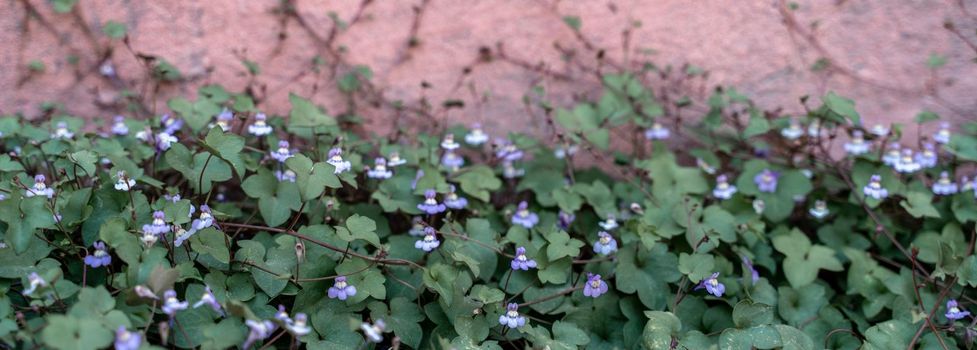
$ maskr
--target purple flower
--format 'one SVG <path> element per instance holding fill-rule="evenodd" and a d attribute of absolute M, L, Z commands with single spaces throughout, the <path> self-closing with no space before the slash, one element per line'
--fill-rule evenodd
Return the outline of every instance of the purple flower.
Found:
<path fill-rule="evenodd" d="M 308 316 L 304 313 L 297 313 L 295 316 L 294 322 L 286 324 L 286 329 L 292 334 L 296 337 L 301 337 L 311 333 L 311 328 L 308 324 Z"/>
<path fill-rule="evenodd" d="M 289 323 L 293 322 L 287 311 L 285 306 L 280 304 L 274 317 L 278 320 L 284 323 Z"/>
<path fill-rule="evenodd" d="M 504 326 L 511 328 L 517 328 L 521 327 L 525 325 L 526 321 L 525 317 L 520 315 L 518 311 L 518 304 L 514 303 L 509 303 L 507 306 L 507 312 L 499 316 L 499 323 Z"/>
<path fill-rule="evenodd" d="M 496 156 L 504 161 L 508 162 L 512 162 L 521 159 L 523 156 L 523 151 L 517 148 L 517 146 L 508 140 L 502 140 L 498 141 L 499 145 L 496 151 Z"/>
<path fill-rule="evenodd" d="M 725 291 L 725 285 L 718 281 L 719 272 L 715 272 L 708 278 L 702 280 L 697 287 L 693 290 L 697 290 L 705 288 L 707 292 L 717 297 L 721 297 Z"/>
<path fill-rule="evenodd" d="M 444 204 L 447 208 L 456 209 L 463 209 L 467 206 L 468 202 L 466 198 L 458 196 L 454 185 L 450 185 L 450 192 L 446 196 L 444 200 Z"/>
<path fill-rule="evenodd" d="M 865 196 L 880 200 L 885 198 L 889 195 L 887 189 L 883 188 L 881 182 L 881 176 L 877 174 L 872 175 L 868 184 L 864 186 L 863 191 Z"/>
<path fill-rule="evenodd" d="M 932 189 L 935 195 L 951 195 L 957 193 L 959 189 L 958 185 L 950 177 L 948 171 L 942 171 L 938 180 L 933 184 Z"/>
<path fill-rule="evenodd" d="M 289 158 L 293 156 L 292 151 L 289 149 L 290 145 L 288 141 L 284 140 L 280 140 L 278 144 L 278 149 L 270 153 L 270 156 L 274 159 L 282 163 L 283 163 Z"/>
<path fill-rule="evenodd" d="M 516 250 L 516 254 L 515 258 L 511 262 L 511 266 L 512 270 L 527 270 L 537 267 L 537 263 L 535 260 L 527 258 L 526 253 L 526 249 L 523 247 L 518 247 Z"/>
<path fill-rule="evenodd" d="M 436 198 L 437 193 L 433 189 L 429 189 L 425 191 L 425 198 L 424 202 L 417 205 L 418 209 L 426 213 L 431 215 L 440 213 L 445 211 L 446 209 L 445 205 L 438 202 Z"/>
<path fill-rule="evenodd" d="M 513 224 L 520 225 L 528 229 L 532 228 L 538 223 L 539 219 L 537 214 L 533 213 L 528 210 L 528 203 L 525 201 L 521 201 L 519 204 L 516 212 L 511 219 Z"/>
<path fill-rule="evenodd" d="M 958 320 L 966 317 L 970 315 L 970 311 L 960 310 L 958 303 L 955 299 L 951 299 L 947 301 L 946 306 L 947 311 L 945 314 L 946 318 L 950 320 Z"/>
<path fill-rule="evenodd" d="M 570 226 L 575 220 L 575 215 L 572 213 L 568 213 L 561 210 L 558 215 L 558 219 L 557 223 L 558 227 L 564 230 L 568 230 Z"/>
<path fill-rule="evenodd" d="M 51 136 L 51 138 L 71 139 L 74 135 L 74 133 L 70 131 L 66 122 L 58 122 L 55 131 Z"/>
<path fill-rule="evenodd" d="M 456 149 L 460 147 L 460 144 L 455 141 L 454 139 L 454 135 L 450 133 L 444 136 L 443 140 L 440 145 L 443 148 L 449 151 L 449 152 Z"/>
<path fill-rule="evenodd" d="M 339 148 L 332 148 L 329 152 L 329 158 L 327 162 L 335 167 L 334 174 L 338 174 L 342 173 L 351 169 L 351 162 L 344 160 L 342 156 L 342 150 Z"/>
<path fill-rule="evenodd" d="M 129 128 L 124 122 L 125 118 L 120 115 L 114 116 L 114 123 L 112 126 L 111 131 L 113 134 L 121 136 L 129 134 Z"/>
<path fill-rule="evenodd" d="M 601 279 L 601 275 L 588 273 L 588 280 L 584 287 L 584 295 L 589 297 L 596 298 L 608 291 L 608 284 Z"/>
<path fill-rule="evenodd" d="M 190 235 L 205 228 L 213 226 L 214 221 L 211 210 L 207 204 L 203 204 L 200 208 L 200 213 L 198 219 L 194 219 L 191 224 Z"/>
<path fill-rule="evenodd" d="M 618 250 L 618 245 L 616 241 L 609 233 L 601 230 L 598 234 L 598 239 L 594 243 L 594 253 L 602 255 L 608 255 Z"/>
<path fill-rule="evenodd" d="M 266 339 L 274 332 L 277 327 L 276 324 L 268 320 L 261 321 L 251 320 L 246 320 L 245 322 L 249 329 L 249 333 L 245 342 L 242 346 L 243 349 L 249 349 L 256 341 Z"/>
<path fill-rule="evenodd" d="M 441 163 L 444 167 L 454 171 L 465 165 L 465 159 L 454 152 L 454 151 L 449 150 L 444 153 L 441 160 Z"/>
<path fill-rule="evenodd" d="M 748 257 L 742 255 L 741 259 L 743 264 L 750 273 L 751 274 L 751 278 L 752 284 L 756 284 L 758 282 L 759 278 L 759 273 L 755 268 L 752 262 Z"/>
<path fill-rule="evenodd" d="M 162 125 L 166 134 L 173 135 L 182 128 L 183 124 L 183 120 L 178 118 L 173 117 L 168 114 L 164 114 L 161 118 Z"/>
<path fill-rule="evenodd" d="M 52 198 L 54 194 L 54 190 L 46 186 L 46 177 L 42 174 L 37 174 L 34 178 L 34 185 L 30 188 L 25 191 L 25 197 L 44 196 L 48 198 Z"/>
<path fill-rule="evenodd" d="M 764 169 L 754 177 L 754 181 L 756 184 L 760 192 L 772 193 L 776 191 L 779 173 L 768 169 Z"/>
<path fill-rule="evenodd" d="M 919 164 L 923 168 L 931 168 L 936 166 L 938 161 L 938 156 L 934 146 L 932 143 L 923 143 L 923 150 L 915 155 L 915 162 Z"/>
<path fill-rule="evenodd" d="M 412 220 L 412 228 L 408 231 L 409 235 L 414 236 L 422 236 L 425 234 L 425 230 L 426 226 L 421 217 L 415 216 Z"/>
<path fill-rule="evenodd" d="M 100 241 L 94 243 L 94 253 L 86 256 L 84 259 L 84 263 L 89 266 L 93 268 L 97 268 L 102 266 L 106 266 L 110 265 L 112 260 L 111 255 L 109 255 L 106 249 L 104 242 Z"/>
<path fill-rule="evenodd" d="M 475 123 L 469 133 L 465 135 L 465 141 L 470 145 L 477 146 L 488 141 L 488 135 L 484 133 L 481 127 L 481 123 Z"/>
<path fill-rule="evenodd" d="M 290 169 L 284 171 L 276 170 L 274 174 L 276 178 L 279 182 L 296 182 L 296 173 Z"/>
<path fill-rule="evenodd" d="M 140 348 L 142 341 L 142 337 L 139 333 L 127 331 L 126 326 L 120 325 L 115 333 L 114 350 L 137 350 Z"/>
<path fill-rule="evenodd" d="M 946 144 L 950 142 L 951 134 L 950 129 L 950 124 L 947 122 L 942 122 L 939 131 L 933 136 L 933 140 L 938 143 L 942 144 Z"/>
<path fill-rule="evenodd" d="M 211 124 L 209 127 L 212 128 L 218 126 L 225 132 L 231 130 L 230 123 L 233 119 L 233 113 L 225 107 L 216 117 L 216 123 Z"/>
<path fill-rule="evenodd" d="M 194 308 L 198 308 L 204 305 L 210 306 L 214 311 L 223 316 L 224 314 L 222 307 L 216 298 L 209 286 L 205 286 L 205 291 L 202 295 L 199 301 L 193 305 Z"/>
<path fill-rule="evenodd" d="M 177 297 L 175 290 L 168 290 L 164 292 L 162 311 L 170 317 L 174 317 L 177 311 L 185 310 L 189 307 L 189 303 L 185 301 L 180 301 Z"/>
<path fill-rule="evenodd" d="M 128 177 L 125 171 L 117 171 L 117 181 L 114 187 L 116 190 L 123 191 L 128 191 L 132 189 L 136 185 L 136 181 L 132 178 Z"/>
<path fill-rule="evenodd" d="M 355 286 L 348 284 L 347 277 L 343 276 L 338 276 L 335 280 L 334 285 L 328 289 L 328 297 L 334 299 L 345 300 L 350 297 L 355 296 L 357 292 Z"/>
<path fill-rule="evenodd" d="M 714 197 L 723 200 L 731 198 L 737 191 L 737 187 L 728 183 L 728 179 L 726 175 L 721 175 L 717 177 L 717 184 L 713 192 Z"/>
<path fill-rule="evenodd" d="M 393 176 L 393 172 L 387 168 L 387 161 L 382 157 L 376 157 L 374 163 L 374 169 L 367 169 L 367 177 L 374 179 L 388 179 Z"/>
<path fill-rule="evenodd" d="M 849 142 L 844 144 L 843 147 L 846 152 L 851 155 L 855 155 L 855 156 L 867 153 L 870 149 L 871 145 L 864 140 L 864 136 L 863 131 L 857 130 L 853 132 L 852 138 Z"/>
<path fill-rule="evenodd" d="M 416 189 L 417 183 L 420 179 L 424 177 L 425 173 L 422 169 L 418 169 L 415 175 L 415 177 L 411 184 L 411 189 L 414 190 Z"/>
<path fill-rule="evenodd" d="M 255 122 L 248 126 L 248 132 L 255 136 L 262 136 L 270 134 L 274 130 L 271 126 L 266 123 L 267 116 L 263 113 L 258 112 L 255 116 Z"/>
<path fill-rule="evenodd" d="M 439 247 L 440 242 L 437 238 L 436 234 L 436 230 L 432 227 L 425 227 L 425 234 L 422 239 L 415 242 L 415 248 L 420 249 L 426 252 L 430 252 Z"/>
<path fill-rule="evenodd" d="M 913 151 L 908 148 L 902 149 L 902 155 L 893 167 L 897 172 L 904 173 L 912 173 L 921 169 L 922 165 L 916 162 Z"/>
<path fill-rule="evenodd" d="M 887 146 L 886 153 L 883 155 L 882 160 L 883 163 L 888 166 L 895 166 L 900 162 L 901 156 L 901 145 L 896 143 L 892 143 Z"/>
<path fill-rule="evenodd" d="M 142 229 L 144 233 L 151 234 L 159 236 L 169 232 L 171 230 L 170 226 L 166 224 L 164 220 L 166 214 L 162 211 L 158 210 L 153 213 L 153 220 L 151 224 L 145 224 Z"/>
<path fill-rule="evenodd" d="M 155 140 L 156 147 L 158 151 L 165 151 L 169 149 L 173 143 L 180 142 L 176 137 L 169 133 L 161 132 L 156 135 Z"/>
<path fill-rule="evenodd" d="M 645 131 L 645 137 L 650 140 L 662 140 L 666 139 L 670 137 L 670 130 L 666 128 L 661 124 L 655 121 L 650 129 Z"/>

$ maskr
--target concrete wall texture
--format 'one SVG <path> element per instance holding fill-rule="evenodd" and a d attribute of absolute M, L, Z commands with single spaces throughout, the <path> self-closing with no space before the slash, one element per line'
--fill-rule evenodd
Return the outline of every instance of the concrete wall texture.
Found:
<path fill-rule="evenodd" d="M 716 85 L 733 86 L 755 99 L 762 108 L 794 114 L 803 110 L 797 99 L 803 95 L 819 96 L 830 90 L 854 99 L 866 123 L 909 122 L 920 110 L 932 110 L 954 121 L 977 120 L 977 47 L 977 1 L 973 0 L 647 0 L 580 1 L 446 0 L 365 1 L 357 0 L 79 0 L 72 13 L 55 13 L 47 0 L 1 0 L 0 25 L 0 114 L 20 113 L 36 118 L 42 101 L 60 101 L 73 114 L 98 118 L 124 112 L 123 89 L 148 94 L 162 113 L 167 97 L 193 97 L 198 86 L 217 82 L 236 92 L 250 87 L 260 99 L 258 108 L 272 114 L 287 114 L 290 91 L 310 98 L 335 113 L 351 107 L 335 88 L 335 79 L 356 64 L 370 66 L 374 91 L 386 99 L 414 103 L 424 98 L 436 106 L 446 99 L 465 99 L 468 107 L 434 114 L 450 122 L 482 121 L 489 129 L 524 130 L 543 127 L 541 121 L 523 122 L 529 118 L 521 99 L 534 84 L 545 85 L 550 97 L 564 105 L 599 92 L 599 81 L 580 62 L 596 66 L 595 51 L 602 48 L 609 59 L 634 68 L 651 59 L 658 67 L 692 65 L 709 72 L 705 80 L 685 87 L 698 99 Z M 182 72 L 186 80 L 156 88 L 147 77 L 145 65 L 136 55 L 153 56 L 169 61 Z M 391 109 L 361 104 L 355 110 L 368 120 L 368 127 L 390 128 L 394 118 Z M 102 25 L 111 20 L 126 24 L 129 44 L 102 35 Z M 104 58 L 114 65 L 120 80 L 105 79 L 96 72 Z M 320 55 L 326 66 L 341 59 L 344 63 L 314 72 L 311 62 Z M 565 15 L 581 18 L 580 37 L 564 21 Z M 242 59 L 253 61 L 262 69 L 256 77 L 249 76 Z M 931 54 L 947 59 L 936 71 L 926 66 Z M 45 71 L 31 73 L 27 67 L 33 61 L 43 62 Z M 349 28 L 336 30 L 332 17 L 344 21 Z M 833 62 L 824 69 L 812 70 L 819 60 Z M 569 52 L 576 53 L 576 60 L 564 60 Z M 637 20 L 641 25 L 622 35 Z"/>

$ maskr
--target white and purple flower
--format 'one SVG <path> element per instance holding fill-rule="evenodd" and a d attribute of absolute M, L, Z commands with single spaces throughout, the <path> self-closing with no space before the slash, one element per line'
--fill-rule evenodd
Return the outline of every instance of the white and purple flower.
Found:
<path fill-rule="evenodd" d="M 537 267 L 537 263 L 534 259 L 529 259 L 526 254 L 526 249 L 523 247 L 518 247 L 516 250 L 516 254 L 514 258 L 511 262 L 511 270 L 522 270 L 527 271 Z"/>
<path fill-rule="evenodd" d="M 737 191 L 737 187 L 729 184 L 727 176 L 724 174 L 717 177 L 717 184 L 712 193 L 714 197 L 721 200 L 725 200 L 731 198 Z"/>
<path fill-rule="evenodd" d="M 444 204 L 447 208 L 459 210 L 467 207 L 468 202 L 466 198 L 461 197 L 457 194 L 456 189 L 454 185 L 449 185 L 450 190 L 449 193 L 445 196 L 444 200 Z"/>
<path fill-rule="evenodd" d="M 597 274 L 588 273 L 588 280 L 585 285 L 583 290 L 583 294 L 588 297 L 596 298 L 603 294 L 607 292 L 609 288 L 606 282 L 601 279 L 601 275 Z"/>
<path fill-rule="evenodd" d="M 254 123 L 248 126 L 248 132 L 255 136 L 264 136 L 270 134 L 273 130 L 272 126 L 268 125 L 266 121 L 267 117 L 264 113 L 258 113 L 255 115 L 255 119 Z"/>
<path fill-rule="evenodd" d="M 114 117 L 114 122 L 111 128 L 111 132 L 115 135 L 121 136 L 128 135 L 129 131 L 128 126 L 124 123 L 125 119 L 122 115 L 118 115 Z"/>
<path fill-rule="evenodd" d="M 801 126 L 800 122 L 795 119 L 791 119 L 788 127 L 781 130 L 781 135 L 786 138 L 790 140 L 795 140 L 803 136 L 804 132 Z"/>
<path fill-rule="evenodd" d="M 35 272 L 31 272 L 27 277 L 28 281 L 28 287 L 22 291 L 22 294 L 26 296 L 32 295 L 38 288 L 44 288 L 48 286 L 48 283 L 40 275 Z"/>
<path fill-rule="evenodd" d="M 902 149 L 902 154 L 898 162 L 893 166 L 896 171 L 902 173 L 907 173 L 905 174 L 916 172 L 922 168 L 921 164 L 917 163 L 912 150 L 908 148 Z"/>
<path fill-rule="evenodd" d="M 348 283 L 346 276 L 338 276 L 335 280 L 333 286 L 328 289 L 327 293 L 329 298 L 343 300 L 356 295 L 357 289 L 352 285 Z"/>
<path fill-rule="evenodd" d="M 719 273 L 715 272 L 709 277 L 700 281 L 699 285 L 693 289 L 697 290 L 705 288 L 707 292 L 717 297 L 721 297 L 725 291 L 725 285 L 719 282 L 718 279 Z"/>
<path fill-rule="evenodd" d="M 614 215 L 608 215 L 606 219 L 603 221 L 598 223 L 598 225 L 606 231 L 611 231 L 619 227 L 618 221 L 616 219 Z"/>
<path fill-rule="evenodd" d="M 869 183 L 863 188 L 863 192 L 865 196 L 873 198 L 877 200 L 881 200 L 889 196 L 888 190 L 882 187 L 881 180 L 881 176 L 877 174 L 873 174 L 870 179 Z"/>
<path fill-rule="evenodd" d="M 595 254 L 603 255 L 605 256 L 617 251 L 618 247 L 617 241 L 607 232 L 602 231 L 598 231 L 598 239 L 594 242 L 593 246 Z"/>
<path fill-rule="evenodd" d="M 294 322 L 286 324 L 286 328 L 293 336 L 297 337 L 301 337 L 310 334 L 312 330 L 308 323 L 308 316 L 304 313 L 297 313 L 294 318 Z"/>
<path fill-rule="evenodd" d="M 959 190 L 958 184 L 950 177 L 948 171 L 942 171 L 938 180 L 934 183 L 932 187 L 932 191 L 937 195 L 951 195 L 956 194 Z"/>
<path fill-rule="evenodd" d="M 779 173 L 768 169 L 764 169 L 754 177 L 754 181 L 758 188 L 760 192 L 772 193 L 776 191 L 779 177 Z"/>
<path fill-rule="evenodd" d="M 93 268 L 97 268 L 103 266 L 109 266 L 112 261 L 112 257 L 108 252 L 104 242 L 98 241 L 93 244 L 94 249 L 94 253 L 87 255 L 84 259 L 84 263 L 89 266 Z"/>
<path fill-rule="evenodd" d="M 153 221 L 149 224 L 145 224 L 142 228 L 144 233 L 160 236 L 167 233 L 171 232 L 171 227 L 165 223 L 165 212 L 158 210 L 153 213 Z"/>
<path fill-rule="evenodd" d="M 259 321 L 249 319 L 244 322 L 249 327 L 249 333 L 245 342 L 241 347 L 246 350 L 250 348 L 253 344 L 259 340 L 263 340 L 269 337 L 276 330 L 277 326 L 276 324 L 269 320 Z"/>
<path fill-rule="evenodd" d="M 654 122 L 651 127 L 645 131 L 645 135 L 646 139 L 653 140 L 662 140 L 670 138 L 670 130 L 666 128 L 660 123 Z"/>
<path fill-rule="evenodd" d="M 46 177 L 42 174 L 37 174 L 34 178 L 34 185 L 30 188 L 25 191 L 25 197 L 44 196 L 51 199 L 54 195 L 54 189 L 47 187 L 46 182 Z"/>
<path fill-rule="evenodd" d="M 528 229 L 532 228 L 538 223 L 539 219 L 538 215 L 529 211 L 528 207 L 528 203 L 525 201 L 521 201 L 518 205 L 516 212 L 513 216 L 511 220 L 513 224 L 520 225 Z"/>
<path fill-rule="evenodd" d="M 74 133 L 68 128 L 68 124 L 65 122 L 58 122 L 56 125 L 55 131 L 50 135 L 52 139 L 73 139 Z"/>
<path fill-rule="evenodd" d="M 951 137 L 950 124 L 947 122 L 942 122 L 938 131 L 938 132 L 933 135 L 933 140 L 938 143 L 943 144 L 949 144 Z"/>
<path fill-rule="evenodd" d="M 425 234 L 422 239 L 415 242 L 415 248 L 428 252 L 432 251 L 440 246 L 440 242 L 437 237 L 436 230 L 432 227 L 425 227 Z"/>
<path fill-rule="evenodd" d="M 856 156 L 864 154 L 868 152 L 871 148 L 871 144 L 865 141 L 863 132 L 860 130 L 854 130 L 851 140 L 843 145 L 844 150 L 850 155 Z"/>
<path fill-rule="evenodd" d="M 216 117 L 216 122 L 209 125 L 209 128 L 220 127 L 225 133 L 231 129 L 230 123 L 233 119 L 233 114 L 230 110 L 225 107 Z"/>
<path fill-rule="evenodd" d="M 338 148 L 332 148 L 329 152 L 329 158 L 327 162 L 335 167 L 334 174 L 340 174 L 347 171 L 351 169 L 351 162 L 344 160 L 342 156 L 342 149 Z"/>
<path fill-rule="evenodd" d="M 124 325 L 120 325 L 115 332 L 114 349 L 117 350 L 138 350 L 142 344 L 142 335 L 137 332 L 129 332 Z"/>
<path fill-rule="evenodd" d="M 946 308 L 947 310 L 945 314 L 946 318 L 952 321 L 962 319 L 968 316 L 970 316 L 970 312 L 965 310 L 961 310 L 958 303 L 955 299 L 949 299 L 946 304 Z"/>
<path fill-rule="evenodd" d="M 377 319 L 373 324 L 365 323 L 367 322 L 362 323 L 360 327 L 367 339 L 371 342 L 375 343 L 379 343 L 383 341 L 383 333 L 387 330 L 384 321 Z"/>
<path fill-rule="evenodd" d="M 745 256 L 742 256 L 741 259 L 743 264 L 750 273 L 751 277 L 752 284 L 756 284 L 758 282 L 759 278 L 759 273 L 755 268 L 751 260 Z"/>
<path fill-rule="evenodd" d="M 296 174 L 293 170 L 288 169 L 284 171 L 278 170 L 274 172 L 276 179 L 280 182 L 296 182 Z"/>
<path fill-rule="evenodd" d="M 164 292 L 162 309 L 163 313 L 167 315 L 172 319 L 178 311 L 186 310 L 189 306 L 189 303 L 186 301 L 180 301 L 177 297 L 177 293 L 173 290 L 168 290 Z"/>
<path fill-rule="evenodd" d="M 449 133 L 444 136 L 444 137 L 441 143 L 440 142 L 440 146 L 446 150 L 451 151 L 460 148 L 460 144 L 456 142 L 454 138 L 454 134 Z"/>
<path fill-rule="evenodd" d="M 193 305 L 193 308 L 198 308 L 205 305 L 210 306 L 213 311 L 223 316 L 224 314 L 223 308 L 216 298 L 209 286 L 205 286 L 205 291 L 202 295 L 200 300 Z"/>
<path fill-rule="evenodd" d="M 418 209 L 430 215 L 437 214 L 446 211 L 446 206 L 438 202 L 436 197 L 437 193 L 434 189 L 427 189 L 425 192 L 425 201 L 417 205 Z"/>
<path fill-rule="evenodd" d="M 289 147 L 291 146 L 288 141 L 284 140 L 280 140 L 278 144 L 278 148 L 274 151 L 270 153 L 270 156 L 281 163 L 283 163 L 289 158 L 293 156 L 292 152 Z"/>
<path fill-rule="evenodd" d="M 827 216 L 830 212 L 825 201 L 823 200 L 816 200 L 814 206 L 808 210 L 810 215 L 817 219 L 822 219 Z"/>
<path fill-rule="evenodd" d="M 446 168 L 452 171 L 457 171 L 460 167 L 464 166 L 465 162 L 464 158 L 459 155 L 452 150 L 447 150 L 444 154 L 441 159 L 441 164 Z"/>
<path fill-rule="evenodd" d="M 393 172 L 387 167 L 387 162 L 385 158 L 381 157 L 376 157 L 374 163 L 374 168 L 370 169 L 367 169 L 367 177 L 374 179 L 388 179 L 393 176 Z"/>
<path fill-rule="evenodd" d="M 519 149 L 515 144 L 508 140 L 501 140 L 497 142 L 499 146 L 495 153 L 496 153 L 496 157 L 506 162 L 512 162 L 521 159 L 524 155 L 523 151 Z"/>
<path fill-rule="evenodd" d="M 401 158 L 398 152 L 392 152 L 391 154 L 390 152 L 388 163 L 387 161 L 387 166 L 392 167 L 396 167 L 407 163 L 406 159 Z"/>
<path fill-rule="evenodd" d="M 933 144 L 931 143 L 923 143 L 923 150 L 915 155 L 915 161 L 923 168 L 932 168 L 936 166 L 938 162 L 938 155 Z"/>
<path fill-rule="evenodd" d="M 901 158 L 901 145 L 894 143 L 888 145 L 885 153 L 882 157 L 882 161 L 885 165 L 893 167 L 900 162 Z"/>
<path fill-rule="evenodd" d="M 482 144 L 488 141 L 489 136 L 483 132 L 482 128 L 480 123 L 475 123 L 469 133 L 465 135 L 465 142 L 470 145 L 477 146 Z"/>
<path fill-rule="evenodd" d="M 527 323 L 525 317 L 520 315 L 518 311 L 518 304 L 514 303 L 509 303 L 507 306 L 507 311 L 499 317 L 499 323 L 504 326 L 511 328 L 518 328 L 523 326 Z"/>

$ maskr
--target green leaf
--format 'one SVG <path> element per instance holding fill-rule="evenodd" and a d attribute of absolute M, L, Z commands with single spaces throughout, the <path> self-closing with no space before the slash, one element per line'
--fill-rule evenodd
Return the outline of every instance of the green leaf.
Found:
<path fill-rule="evenodd" d="M 865 350 L 874 350 L 903 349 L 908 348 L 909 342 L 914 332 L 914 327 L 907 322 L 900 320 L 891 320 L 876 325 L 869 328 L 865 331 L 865 341 L 860 349 Z"/>
<path fill-rule="evenodd" d="M 647 349 L 654 350 L 671 350 L 673 337 L 677 336 L 682 327 L 680 320 L 671 312 L 657 311 L 645 311 L 645 316 L 649 319 L 644 328 L 642 335 L 642 343 Z"/>
<path fill-rule="evenodd" d="M 124 38 L 127 34 L 127 29 L 125 25 L 119 22 L 108 20 L 104 25 L 102 29 L 103 33 L 110 38 L 115 39 L 119 39 Z"/>
<path fill-rule="evenodd" d="M 313 164 L 311 160 L 305 156 L 297 153 L 286 161 L 286 166 L 296 173 L 296 183 L 300 190 L 299 192 L 303 201 L 313 200 L 319 197 L 324 191 L 326 187 L 333 188 L 341 188 L 342 186 L 338 177 L 334 174 L 335 170 L 334 166 L 330 164 L 322 162 Z"/>
<path fill-rule="evenodd" d="M 292 108 L 289 117 L 289 127 L 308 127 L 331 126 L 337 125 L 335 119 L 325 113 L 311 102 L 306 99 L 290 93 L 289 98 Z"/>
<path fill-rule="evenodd" d="M 370 218 L 356 214 L 355 214 L 346 219 L 345 227 L 339 226 L 335 227 L 337 236 L 341 239 L 348 242 L 358 239 L 364 240 L 379 248 L 380 244 L 379 238 L 375 231 L 376 231 L 376 223 Z"/>
<path fill-rule="evenodd" d="M 472 166 L 466 168 L 457 175 L 453 177 L 453 180 L 458 182 L 462 191 L 484 202 L 488 202 L 490 198 L 490 192 L 501 188 L 502 183 L 495 175 L 492 169 L 484 165 L 479 164 Z"/>
<path fill-rule="evenodd" d="M 772 323 L 774 319 L 773 306 L 760 303 L 756 303 L 747 299 L 743 299 L 734 306 L 732 314 L 732 318 L 737 327 L 742 328 L 746 328 L 768 324 Z"/>
<path fill-rule="evenodd" d="M 212 256 L 218 261 L 227 264 L 230 260 L 230 254 L 226 243 L 224 234 L 213 227 L 208 227 L 196 233 L 190 238 L 191 246 L 194 251 Z"/>
<path fill-rule="evenodd" d="M 750 117 L 748 124 L 743 132 L 743 137 L 748 138 L 768 132 L 770 129 L 769 121 L 764 117 L 762 112 L 756 111 L 751 110 Z"/>
<path fill-rule="evenodd" d="M 223 132 L 222 128 L 216 127 L 210 129 L 204 141 L 203 146 L 211 153 L 230 164 L 239 178 L 243 178 L 245 171 L 245 166 L 240 154 L 243 148 L 245 143 L 244 139 L 240 136 Z"/>
<path fill-rule="evenodd" d="M 107 329 L 97 319 L 85 318 L 77 318 L 73 316 L 61 315 L 52 315 L 47 318 L 47 326 L 44 327 L 41 336 L 45 344 L 55 349 L 64 350 L 91 350 L 103 348 L 109 346 L 114 339 L 113 332 Z"/>
<path fill-rule="evenodd" d="M 581 28 L 582 22 L 579 16 L 564 16 L 563 19 L 564 23 L 569 26 L 569 27 L 575 31 L 579 31 Z"/>
<path fill-rule="evenodd" d="M 391 299 L 390 302 L 389 311 L 386 304 L 382 302 L 374 302 L 369 304 L 370 314 L 373 320 L 383 319 L 389 329 L 406 344 L 414 348 L 418 348 L 423 336 L 423 331 L 419 323 L 425 319 L 423 314 L 416 304 L 402 297 Z"/>
<path fill-rule="evenodd" d="M 66 13 L 71 12 L 75 5 L 77 4 L 78 0 L 51 0 L 52 7 L 56 13 Z"/>
<path fill-rule="evenodd" d="M 819 245 L 812 245 L 807 237 L 797 229 L 793 229 L 789 233 L 778 235 L 773 238 L 774 247 L 786 256 L 783 262 L 783 268 L 788 281 L 795 289 L 806 286 L 816 281 L 819 270 L 824 269 L 832 271 L 843 271 L 843 266 L 835 255 L 835 251 L 825 246 Z"/>
<path fill-rule="evenodd" d="M 690 255 L 682 252 L 679 257 L 679 263 L 678 267 L 679 271 L 687 276 L 692 283 L 697 283 L 713 273 L 714 269 L 714 257 L 709 254 L 696 254 Z"/>
<path fill-rule="evenodd" d="M 569 235 L 563 230 L 550 233 L 546 239 L 550 242 L 546 249 L 547 257 L 550 261 L 554 261 L 563 257 L 573 257 L 579 255 L 580 249 L 586 244 L 576 239 L 571 239 Z"/>
<path fill-rule="evenodd" d="M 909 214 L 916 218 L 925 217 L 940 218 L 941 216 L 939 212 L 932 204 L 932 195 L 928 193 L 915 191 L 907 193 L 907 200 L 900 201 L 900 205 L 909 212 Z"/>
<path fill-rule="evenodd" d="M 134 234 L 128 232 L 126 228 L 126 222 L 120 218 L 111 218 L 103 223 L 99 231 L 99 238 L 103 241 L 113 250 L 115 254 L 128 264 L 133 265 L 139 263 L 142 250 L 139 240 Z"/>
<path fill-rule="evenodd" d="M 854 102 L 850 99 L 839 96 L 832 91 L 823 97 L 823 101 L 829 110 L 847 119 L 856 125 L 861 124 L 860 116 L 856 111 Z"/>
<path fill-rule="evenodd" d="M 72 153 L 68 155 L 68 159 L 73 163 L 80 167 L 84 172 L 88 176 L 95 176 L 96 162 L 98 159 L 95 153 L 91 151 L 85 150 Z"/>

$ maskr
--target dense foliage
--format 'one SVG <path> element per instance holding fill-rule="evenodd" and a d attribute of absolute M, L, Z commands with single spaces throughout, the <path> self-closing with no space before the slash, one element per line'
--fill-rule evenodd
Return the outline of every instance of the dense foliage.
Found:
<path fill-rule="evenodd" d="M 349 131 L 357 118 L 331 116 L 310 101 L 294 95 L 288 116 L 264 116 L 246 96 L 208 85 L 193 99 L 170 100 L 170 114 L 149 118 L 114 118 L 92 125 L 53 108 L 45 120 L 0 119 L 0 229 L 5 247 L 0 250 L 0 341 L 12 348 L 94 349 L 181 348 L 481 348 L 815 349 L 971 348 L 976 331 L 970 312 L 977 283 L 977 258 L 973 254 L 977 204 L 973 182 L 964 177 L 977 159 L 977 124 L 935 127 L 936 114 L 920 113 L 920 140 L 902 139 L 900 126 L 863 128 L 852 101 L 830 93 L 804 115 L 784 116 L 763 112 L 735 90 L 716 90 L 703 114 L 689 122 L 665 115 L 659 101 L 633 75 L 605 75 L 602 96 L 569 109 L 552 108 L 541 91 L 530 101 L 545 114 L 552 132 L 543 142 L 529 136 L 456 126 L 431 134 L 362 137 Z"/>

